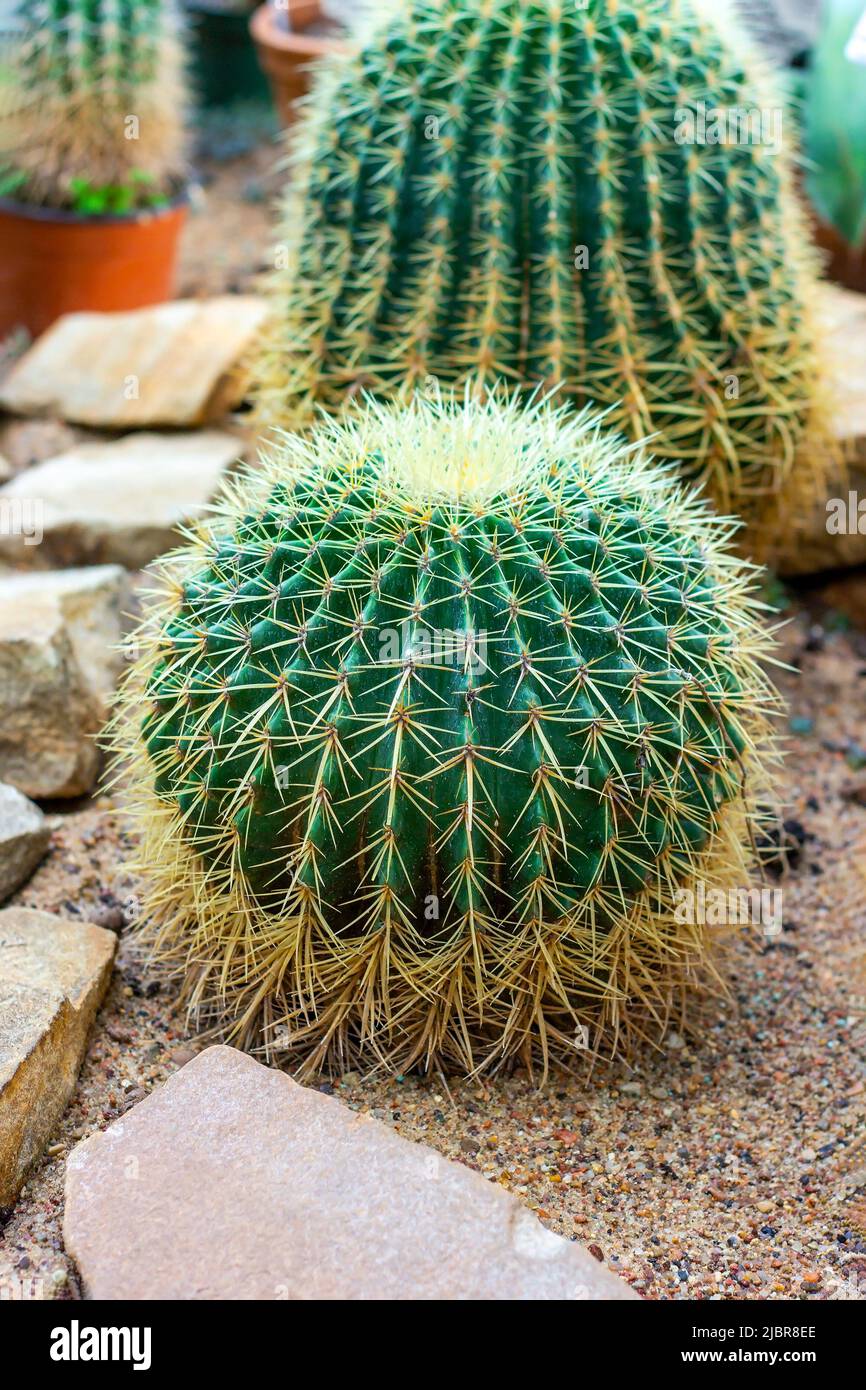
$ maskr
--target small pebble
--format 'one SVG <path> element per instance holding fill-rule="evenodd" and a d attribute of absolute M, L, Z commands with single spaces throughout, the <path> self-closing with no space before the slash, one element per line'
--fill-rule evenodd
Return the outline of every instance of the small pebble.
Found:
<path fill-rule="evenodd" d="M 169 1061 L 175 1066 L 179 1068 L 184 1066 L 191 1061 L 198 1055 L 195 1050 L 188 1048 L 180 1048 L 172 1051 L 169 1055 Z"/>
<path fill-rule="evenodd" d="M 118 906 L 102 906 L 93 910 L 90 915 L 91 920 L 97 925 L 116 932 L 121 931 L 126 924 L 125 917 L 122 909 Z"/>

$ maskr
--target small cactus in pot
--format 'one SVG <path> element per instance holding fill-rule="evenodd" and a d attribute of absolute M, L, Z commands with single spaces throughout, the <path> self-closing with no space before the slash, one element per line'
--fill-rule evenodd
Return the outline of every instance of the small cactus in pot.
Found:
<path fill-rule="evenodd" d="M 0 157 L 5 187 L 21 202 L 53 208 L 118 212 L 162 203 L 182 190 L 185 174 L 185 113 L 187 97 L 179 16 L 173 0 L 15 0 L 2 37 L 2 85 L 0 89 Z"/>
<path fill-rule="evenodd" d="M 310 438 L 287 435 L 227 492 L 212 520 L 167 560 L 135 641 L 138 656 L 121 693 L 111 738 L 141 834 L 142 943 L 175 970 L 194 1016 L 239 1042 L 311 1070 L 326 1064 L 447 1065 L 468 1071 L 622 1046 L 660 1030 L 712 956 L 709 930 L 675 911 L 683 891 L 745 882 L 758 806 L 772 777 L 774 694 L 759 664 L 772 645 L 748 568 L 728 553 L 729 525 L 589 414 L 503 399 L 455 399 L 446 395 L 399 404 L 360 403 L 344 421 L 323 421 Z"/>
<path fill-rule="evenodd" d="M 384 397 L 411 391 L 429 375 L 458 388 L 471 379 L 482 392 L 498 381 L 559 388 L 562 400 L 613 408 L 612 420 L 633 440 L 652 435 L 655 455 L 676 461 L 685 479 L 704 482 L 719 509 L 766 523 L 796 520 L 805 499 L 819 497 L 831 448 L 812 310 L 817 265 L 794 193 L 787 149 L 788 114 L 761 62 L 698 0 L 412 0 L 371 17 L 359 51 L 323 66 L 299 127 L 273 286 L 274 329 L 258 364 L 262 422 L 304 428 L 320 405 L 335 412 L 360 388 Z"/>

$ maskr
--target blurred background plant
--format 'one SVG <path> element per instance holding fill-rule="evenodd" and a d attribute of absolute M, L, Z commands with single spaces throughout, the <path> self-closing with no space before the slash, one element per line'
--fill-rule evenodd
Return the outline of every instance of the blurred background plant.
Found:
<path fill-rule="evenodd" d="M 7 192 L 29 205 L 74 209 L 82 186 L 123 189 L 131 206 L 152 206 L 153 196 L 171 197 L 182 189 L 186 172 L 185 118 L 188 99 L 179 16 L 173 0 L 16 0 L 2 12 L 2 79 L 0 83 L 0 163 Z"/>
<path fill-rule="evenodd" d="M 839 278 L 855 282 L 857 288 L 866 289 L 866 97 L 866 34 L 857 60 L 849 47 L 859 20 L 865 14 L 862 0 L 823 0 L 820 34 L 811 61 L 804 90 L 803 145 L 807 166 L 805 188 L 820 223 L 819 240 L 833 256 L 832 272 Z"/>
<path fill-rule="evenodd" d="M 258 361 L 260 417 L 265 427 L 305 428 L 319 406 L 336 411 L 361 387 L 383 398 L 410 392 L 430 377 L 482 391 L 501 379 L 558 389 L 571 403 L 611 407 L 616 425 L 635 440 L 652 434 L 657 455 L 674 460 L 687 479 L 705 484 L 721 512 L 733 510 L 754 524 L 750 553 L 765 556 L 777 530 L 780 550 L 790 551 L 794 522 L 822 494 L 821 461 L 832 452 L 809 312 L 816 281 L 815 262 L 785 143 L 730 134 L 705 140 L 676 112 L 753 111 L 782 120 L 786 96 L 735 25 L 706 20 L 702 0 L 671 7 L 666 0 L 555 9 L 542 0 L 415 0 L 364 34 L 358 53 L 322 64 L 299 121 L 278 244 L 285 250 L 272 281 L 275 312 Z M 688 60 L 666 62 L 671 46 Z M 664 119 L 683 124 L 666 136 Z"/>
<path fill-rule="evenodd" d="M 189 180 L 187 130 L 189 101 L 183 27 L 175 0 L 7 0 L 0 8 L 0 335 L 22 328 L 36 336 L 63 314 L 79 311 L 117 311 L 158 303 L 173 295 L 180 233 L 185 219 Z"/>
<path fill-rule="evenodd" d="M 736 7 L 751 36 L 784 78 L 802 132 L 800 184 L 810 211 L 815 239 L 825 254 L 828 275 L 851 288 L 866 291 L 866 31 L 856 50 L 852 40 L 864 12 L 863 0 L 736 0 Z"/>
<path fill-rule="evenodd" d="M 821 0 L 736 0 L 736 9 L 752 37 L 757 41 L 774 63 L 783 66 L 797 66 L 802 65 L 815 43 L 820 25 Z"/>

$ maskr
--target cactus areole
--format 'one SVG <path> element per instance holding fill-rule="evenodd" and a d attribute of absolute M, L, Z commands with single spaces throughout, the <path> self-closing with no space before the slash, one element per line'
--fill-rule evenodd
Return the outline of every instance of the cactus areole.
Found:
<path fill-rule="evenodd" d="M 619 1042 L 662 1025 L 694 966 L 707 955 L 706 927 L 676 922 L 671 909 L 684 884 L 746 882 L 744 848 L 770 751 L 767 717 L 774 698 L 756 662 L 767 646 L 746 569 L 726 551 L 727 527 L 672 484 L 668 475 L 584 416 L 506 401 L 445 398 L 398 406 L 367 403 L 343 423 L 326 422 L 308 439 L 287 435 L 258 469 L 241 478 L 197 538 L 166 561 L 163 582 L 138 636 L 139 657 L 121 697 L 114 746 L 133 776 L 143 837 L 144 936 L 151 949 L 181 971 L 192 1008 L 242 1042 L 312 1066 L 358 1058 L 402 1066 L 446 1062 L 466 1070 Z"/>
<path fill-rule="evenodd" d="M 810 307 L 815 277 L 810 239 L 791 188 L 788 113 L 756 54 L 737 39 L 735 22 L 699 0 L 411 0 L 385 9 L 359 53 L 324 64 L 298 132 L 274 279 L 275 330 L 260 363 L 262 419 L 290 429 L 307 424 L 315 405 L 340 410 L 350 386 L 392 396 L 423 383 L 428 375 L 461 388 L 464 382 L 560 386 L 562 399 L 614 408 L 617 426 L 634 440 L 652 435 L 655 455 L 676 460 L 684 477 L 706 482 L 719 509 L 752 519 L 785 503 L 795 519 L 800 496 L 818 496 L 827 435 Z"/>

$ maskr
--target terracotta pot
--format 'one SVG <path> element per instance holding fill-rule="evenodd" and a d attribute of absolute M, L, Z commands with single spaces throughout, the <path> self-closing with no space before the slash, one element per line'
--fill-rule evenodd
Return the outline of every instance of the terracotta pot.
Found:
<path fill-rule="evenodd" d="M 814 236 L 816 243 L 829 257 L 826 263 L 825 274 L 834 281 L 852 290 L 866 293 L 866 245 L 858 250 L 849 246 L 834 228 L 822 222 L 813 214 Z"/>
<path fill-rule="evenodd" d="M 327 22 L 322 13 L 320 0 L 276 0 L 268 0 L 268 7 L 273 11 L 277 27 L 285 32 L 291 30 L 298 31 L 306 28 L 313 24 Z"/>
<path fill-rule="evenodd" d="M 804 173 L 801 168 L 795 175 L 796 188 L 810 228 L 812 239 L 823 254 L 822 259 L 823 273 L 825 277 L 852 290 L 866 292 L 866 246 L 858 250 L 851 248 L 834 228 L 822 220 L 808 194 Z"/>
<path fill-rule="evenodd" d="M 128 310 L 162 302 L 172 297 L 178 242 L 188 209 L 184 198 L 167 208 L 123 217 L 85 218 L 70 212 L 31 207 L 0 198 L 0 339 L 22 325 L 35 337 L 64 313 L 85 310 L 99 311 Z"/>
<path fill-rule="evenodd" d="M 313 25 L 319 27 L 327 24 L 317 0 L 289 0 L 288 19 L 293 28 L 283 27 L 288 17 L 268 4 L 262 5 L 252 15 L 250 26 L 261 64 L 270 82 L 276 108 L 282 125 L 289 125 L 294 117 L 294 104 L 309 88 L 309 63 L 333 53 L 350 51 L 350 43 L 327 33 L 310 33 L 306 31 Z M 334 34 L 341 32 L 335 27 Z"/>

